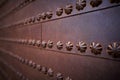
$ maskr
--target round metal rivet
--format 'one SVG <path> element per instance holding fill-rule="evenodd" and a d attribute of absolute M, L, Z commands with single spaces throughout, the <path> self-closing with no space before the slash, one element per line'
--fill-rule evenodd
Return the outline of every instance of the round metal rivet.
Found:
<path fill-rule="evenodd" d="M 86 51 L 87 47 L 87 44 L 85 42 L 81 41 L 82 42 L 78 42 L 76 45 L 77 48 L 81 53 Z"/>
<path fill-rule="evenodd" d="M 66 43 L 66 48 L 69 52 L 70 51 L 73 49 L 73 45 L 70 41 Z"/>
<path fill-rule="evenodd" d="M 100 43 L 98 43 L 92 42 L 90 45 L 91 52 L 97 55 L 97 54 L 101 54 L 102 50 L 102 47 Z"/>
<path fill-rule="evenodd" d="M 53 41 L 49 40 L 47 45 L 48 45 L 49 48 L 52 48 L 53 46 Z"/>
<path fill-rule="evenodd" d="M 60 51 L 63 47 L 63 43 L 60 41 L 58 41 L 57 43 L 57 47 Z"/>
<path fill-rule="evenodd" d="M 52 77 L 54 72 L 53 71 L 51 68 L 49 68 L 47 74 L 51 77 Z"/>
<path fill-rule="evenodd" d="M 73 10 L 73 6 L 71 4 L 67 4 L 69 5 L 66 5 L 65 9 L 64 9 L 66 14 L 68 15 L 69 13 L 70 15 Z"/>
<path fill-rule="evenodd" d="M 56 77 L 57 79 L 58 80 L 63 80 L 63 75 L 61 73 L 57 73 Z"/>
<path fill-rule="evenodd" d="M 114 42 L 112 44 L 108 45 L 107 49 L 107 53 L 113 57 L 116 58 L 120 57 L 120 43 Z"/>
<path fill-rule="evenodd" d="M 42 67 L 41 65 L 36 65 L 37 70 L 41 71 Z"/>

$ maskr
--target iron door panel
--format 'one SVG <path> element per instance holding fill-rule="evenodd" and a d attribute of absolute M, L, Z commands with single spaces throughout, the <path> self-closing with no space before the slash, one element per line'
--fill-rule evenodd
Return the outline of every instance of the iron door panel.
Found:
<path fill-rule="evenodd" d="M 91 54 L 90 49 L 90 43 L 94 42 L 99 43 L 102 45 L 103 50 L 101 55 L 94 55 L 97 56 L 101 56 L 111 58 L 111 56 L 110 56 L 106 53 L 107 47 L 110 43 L 114 42 L 118 42 L 120 41 L 120 37 L 118 35 L 120 34 L 119 30 L 120 30 L 119 24 L 120 26 L 119 21 L 120 21 L 119 16 L 120 10 L 119 12 L 120 7 L 115 8 L 109 9 L 102 11 L 98 11 L 91 13 L 89 13 L 72 17 L 65 18 L 53 21 L 49 21 L 49 22 L 42 23 L 42 40 L 48 42 L 46 41 L 50 40 L 54 42 L 53 44 L 54 44 L 53 48 L 49 48 L 47 47 L 46 49 L 57 51 L 71 53 L 75 54 L 77 53 L 82 55 L 83 54 L 81 52 L 77 50 L 76 45 L 79 41 L 83 41 L 87 43 L 87 47 L 88 47 L 86 51 L 83 55 L 87 54 L 88 55 L 93 55 L 95 54 Z M 73 48 L 71 51 L 67 51 L 66 49 L 66 45 L 65 44 L 69 41 L 71 41 L 72 42 L 74 47 Z M 62 50 L 58 50 L 56 46 L 56 44 L 58 41 L 62 41 L 64 45 Z"/>

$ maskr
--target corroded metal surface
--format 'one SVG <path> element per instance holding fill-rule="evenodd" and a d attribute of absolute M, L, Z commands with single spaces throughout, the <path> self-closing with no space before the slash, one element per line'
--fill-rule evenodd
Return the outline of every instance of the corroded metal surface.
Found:
<path fill-rule="evenodd" d="M 120 0 L 51 0 L 22 0 L 20 1 L 14 0 L 12 1 L 7 1 L 5 5 L 0 8 L 1 13 L 0 20 L 0 74 L 4 76 L 0 78 L 11 80 L 120 80 L 120 35 L 119 37 L 120 31 L 120 20 L 119 16 L 120 12 Z M 3 12 L 5 13 L 3 16 Z M 9 6 L 9 11 L 8 9 Z"/>

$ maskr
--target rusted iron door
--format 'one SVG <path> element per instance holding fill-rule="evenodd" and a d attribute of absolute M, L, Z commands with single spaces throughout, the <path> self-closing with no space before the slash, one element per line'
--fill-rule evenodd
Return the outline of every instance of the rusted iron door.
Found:
<path fill-rule="evenodd" d="M 120 12 L 120 5 L 119 0 L 65 0 L 25 0 L 17 1 L 19 0 L 7 0 L 1 8 L 0 24 L 1 25 L 0 30 L 0 74 L 3 75 L 1 78 L 11 80 L 18 80 L 22 79 L 23 80 L 120 80 L 120 69 L 119 71 L 120 63 L 120 35 L 119 37 L 120 31 L 120 20 L 119 16 Z M 8 9 L 9 6 L 9 11 Z M 4 10 L 4 15 L 3 13 Z"/>

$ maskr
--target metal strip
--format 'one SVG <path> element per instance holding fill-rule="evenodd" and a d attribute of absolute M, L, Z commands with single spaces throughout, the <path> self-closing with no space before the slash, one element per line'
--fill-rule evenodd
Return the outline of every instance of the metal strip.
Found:
<path fill-rule="evenodd" d="M 25 20 L 27 19 L 20 21 L 19 22 L 21 23 L 16 23 L 11 25 L 0 27 L 0 29 L 9 28 L 13 27 L 11 28 L 16 27 L 21 27 L 28 26 L 41 23 L 45 23 L 48 22 L 62 19 L 75 16 L 86 14 L 90 13 L 104 10 L 113 8 L 118 7 L 120 6 L 120 4 L 116 4 L 118 5 L 114 5 L 102 8 L 93 10 L 91 10 L 79 13 L 71 15 L 64 16 L 60 17 L 47 20 L 43 21 L 35 22 L 31 24 L 25 24 Z M 35 17 L 34 15 L 33 17 Z"/>

